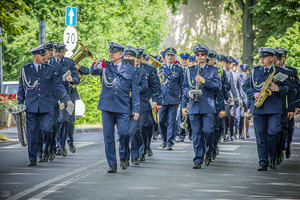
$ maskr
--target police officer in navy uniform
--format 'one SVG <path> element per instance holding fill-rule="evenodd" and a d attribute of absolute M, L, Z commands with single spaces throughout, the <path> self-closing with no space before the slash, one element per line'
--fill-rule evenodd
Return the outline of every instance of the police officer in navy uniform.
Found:
<path fill-rule="evenodd" d="M 78 84 L 80 80 L 76 69 L 74 60 L 64 57 L 66 48 L 64 44 L 60 43 L 55 43 L 54 46 L 54 56 L 52 59 L 61 65 L 62 74 L 63 78 L 65 74 L 69 71 L 70 71 L 71 75 L 68 75 L 65 79 L 63 83 L 69 96 L 71 97 L 70 83 L 71 84 Z M 57 155 L 61 155 L 66 156 L 67 154 L 66 148 L 65 148 L 67 136 L 72 123 L 70 118 L 70 114 L 68 113 L 66 109 L 59 111 L 59 123 L 60 123 L 58 139 L 58 144 Z"/>
<path fill-rule="evenodd" d="M 73 138 L 75 127 L 75 108 L 73 112 L 70 116 L 69 118 L 70 124 L 69 122 L 68 132 L 67 137 L 68 135 L 67 143 L 69 147 L 70 152 L 74 153 L 76 152 L 76 148 L 74 145 L 74 136 Z M 78 84 L 74 84 L 74 83 L 70 85 L 70 96 L 71 100 L 76 107 L 76 100 L 78 100 L 80 99 L 77 87 L 83 80 L 80 80 Z M 83 66 L 78 64 L 75 65 L 79 77 L 80 74 L 80 79 L 84 79 L 84 75 L 85 76 L 89 74 L 89 68 Z"/>
<path fill-rule="evenodd" d="M 234 140 L 237 129 L 238 122 L 238 118 L 239 116 L 237 112 L 236 114 L 236 109 L 239 105 L 239 95 L 237 87 L 237 80 L 238 74 L 236 74 L 234 66 L 235 64 L 235 59 L 231 56 L 227 56 L 226 59 L 226 68 L 225 72 L 230 86 L 229 92 L 231 97 L 225 105 L 225 110 L 226 114 L 225 121 L 225 136 L 224 141 L 228 141 L 228 139 Z"/>
<path fill-rule="evenodd" d="M 289 89 L 289 84 L 285 81 L 274 81 L 274 79 L 271 80 L 270 87 L 271 95 L 266 97 L 266 98 L 261 105 L 256 105 L 255 100 L 259 101 L 259 99 L 265 94 L 260 92 L 261 89 L 269 78 L 269 76 L 275 75 L 281 72 L 281 68 L 273 65 L 273 61 L 275 53 L 273 49 L 267 48 L 259 48 L 260 59 L 262 66 L 258 66 L 251 69 L 250 75 L 244 84 L 243 89 L 252 102 L 251 104 L 250 111 L 253 115 L 253 120 L 256 137 L 257 146 L 259 159 L 259 166 L 258 171 L 266 171 L 270 163 L 270 169 L 276 169 L 276 165 L 275 161 L 276 157 L 276 151 L 278 139 L 278 135 L 281 129 L 280 123 L 282 111 L 282 104 L 281 93 L 286 94 Z"/>
<path fill-rule="evenodd" d="M 160 53 L 162 58 L 161 60 L 162 64 L 166 64 L 165 53 L 165 51 L 161 51 Z"/>
<path fill-rule="evenodd" d="M 245 131 L 243 130 L 246 130 L 246 138 L 248 138 L 250 137 L 249 133 L 250 119 L 249 121 L 250 115 L 250 113 L 248 113 L 248 107 L 247 105 L 249 101 L 247 95 L 243 92 L 245 91 L 241 90 L 241 93 L 243 97 L 243 103 L 242 107 L 241 114 L 243 114 L 243 116 L 244 120 L 241 119 L 240 122 L 240 127 L 241 139 L 244 139 L 245 137 Z M 248 77 L 249 76 L 249 72 L 248 70 L 249 68 L 248 64 L 241 64 L 240 66 L 241 72 L 240 71 L 241 80 L 240 86 L 241 84 L 241 88 Z"/>
<path fill-rule="evenodd" d="M 176 137 L 175 141 L 178 142 L 183 142 L 187 134 L 189 138 L 191 141 L 192 139 L 192 133 L 191 128 L 190 121 L 188 116 L 185 116 L 188 118 L 183 117 L 182 114 L 181 110 L 182 105 L 180 103 L 179 116 L 177 117 L 178 119 L 178 130 L 176 130 Z M 190 54 L 188 53 L 181 53 L 180 56 L 181 60 L 181 64 L 184 74 L 185 74 L 187 69 L 189 66 L 189 62 Z M 180 127 L 180 124 L 184 122 L 184 120 L 185 120 L 187 124 L 187 128 L 184 129 Z"/>
<path fill-rule="evenodd" d="M 208 47 L 202 44 L 197 44 L 193 49 L 197 59 L 199 65 L 196 65 L 189 67 L 185 75 L 184 84 L 183 86 L 184 90 L 184 96 L 182 100 L 183 106 L 182 112 L 184 116 L 185 115 L 189 114 L 193 135 L 193 144 L 195 156 L 193 160 L 194 164 L 193 169 L 200 169 L 204 159 L 207 166 L 211 162 L 212 146 L 212 139 L 214 132 L 214 115 L 216 114 L 215 101 L 215 90 L 221 90 L 221 83 L 217 68 L 207 65 L 207 55 L 209 50 Z M 202 94 L 195 94 L 191 93 L 196 90 L 202 90 Z M 186 109 L 187 103 L 189 103 L 189 110 Z"/>
<path fill-rule="evenodd" d="M 281 51 L 283 55 L 282 55 L 281 59 L 278 60 L 278 65 L 289 72 L 290 76 L 289 76 L 291 83 L 293 86 L 293 92 L 292 92 L 295 96 L 294 95 L 295 101 L 293 102 L 289 102 L 289 106 L 294 106 L 297 113 L 298 110 L 299 112 L 300 104 L 300 100 L 299 102 L 300 96 L 300 84 L 297 69 L 293 67 L 289 66 L 288 67 L 285 63 L 285 59 L 286 61 L 288 51 L 285 49 L 281 47 L 277 47 L 274 49 Z M 290 145 L 292 141 L 292 137 L 294 132 L 294 118 L 292 117 L 288 117 L 290 118 L 288 122 L 288 134 L 286 138 L 285 151 L 285 157 L 288 158 L 289 158 L 291 154 L 291 150 Z"/>
<path fill-rule="evenodd" d="M 18 104 L 25 104 L 27 108 L 26 111 L 26 121 L 28 140 L 28 148 L 29 162 L 28 166 L 37 166 L 37 149 L 38 131 L 39 127 L 47 135 L 52 131 L 53 123 L 53 99 L 51 93 L 51 88 L 49 85 L 53 84 L 57 91 L 63 103 L 65 103 L 70 100 L 53 67 L 45 63 L 45 56 L 46 52 L 43 46 L 38 47 L 31 50 L 34 57 L 34 61 L 26 65 L 21 68 L 21 73 L 19 81 L 18 94 Z"/>
<path fill-rule="evenodd" d="M 53 99 L 54 114 L 53 121 L 53 129 L 51 133 L 49 138 L 44 138 L 44 150 L 43 154 L 42 159 L 43 162 L 47 162 L 48 157 L 50 161 L 54 160 L 55 156 L 55 145 L 56 147 L 55 137 L 58 131 L 58 123 L 59 107 L 60 109 L 59 103 L 60 99 L 56 89 L 54 85 L 52 83 L 51 87 L 51 91 Z M 60 80 L 62 84 L 62 70 L 61 65 L 54 60 L 51 59 L 53 55 L 54 42 L 53 41 L 49 41 L 43 44 L 43 45 L 46 51 L 45 59 L 45 63 L 51 65 L 60 79 Z M 60 108 L 63 109 L 63 107 Z"/>
<path fill-rule="evenodd" d="M 190 66 L 197 65 L 198 64 L 196 60 L 195 55 L 191 55 L 193 56 L 190 56 Z"/>
<path fill-rule="evenodd" d="M 216 95 L 215 102 L 216 111 L 215 118 L 215 128 L 213 136 L 212 149 L 213 147 L 212 154 L 212 161 L 216 158 L 219 153 L 218 143 L 223 132 L 224 132 L 225 122 L 225 100 L 226 100 L 231 97 L 230 96 L 228 92 L 229 88 L 228 78 L 227 80 L 226 74 L 223 69 L 220 65 L 219 62 L 216 66 L 217 53 L 213 50 L 209 50 L 208 55 L 208 63 L 206 64 L 216 67 L 218 71 L 221 81 L 221 87 L 220 89 L 215 91 L 215 97 Z"/>
<path fill-rule="evenodd" d="M 219 75 L 221 79 L 222 87 L 222 92 L 224 99 L 224 105 L 231 102 L 231 97 L 229 92 L 230 88 L 230 86 L 225 68 L 226 62 L 225 64 L 226 58 L 224 55 L 220 54 L 218 54 L 216 58 L 217 62 L 216 66 L 218 69 Z M 221 138 L 225 139 L 225 124 L 226 110 L 225 113 L 225 117 L 220 118 L 219 121 L 219 126 L 215 126 L 217 127 L 216 131 L 217 135 L 215 143 L 216 144 L 216 148 L 214 153 L 217 155 L 219 154 L 218 142 L 221 141 Z M 211 55 L 212 56 L 215 54 Z"/>
<path fill-rule="evenodd" d="M 295 103 L 295 98 L 297 95 L 297 85 L 293 79 L 294 75 L 293 71 L 287 68 L 283 68 L 284 67 L 283 62 L 281 62 L 283 59 L 284 51 L 280 49 L 276 48 L 275 50 L 274 48 L 275 54 L 275 59 L 273 60 L 273 64 L 280 67 L 283 69 L 283 73 L 288 76 L 288 81 L 291 87 L 289 89 L 288 93 L 284 94 L 281 94 L 282 100 L 282 104 L 281 125 L 281 130 L 279 134 L 277 151 L 276 158 L 276 165 L 278 165 L 282 162 L 284 158 L 284 154 L 283 153 L 285 149 L 285 145 L 286 139 L 288 135 L 289 130 L 288 132 L 290 122 L 294 117 L 296 103 L 295 105 L 294 101 Z"/>
<path fill-rule="evenodd" d="M 145 161 L 145 155 L 152 156 L 153 153 L 151 147 L 151 140 L 153 135 L 154 129 L 154 120 L 152 114 L 152 109 L 160 109 L 162 104 L 162 93 L 159 78 L 157 74 L 157 69 L 153 66 L 142 62 L 142 56 L 145 49 L 138 48 L 137 63 L 137 68 L 143 69 L 146 73 L 146 78 L 148 90 L 141 95 L 141 105 L 142 109 L 141 122 L 140 120 L 141 125 L 141 129 L 142 141 L 140 149 L 140 161 Z M 152 102 L 152 105 L 150 105 L 150 98 Z"/>
<path fill-rule="evenodd" d="M 175 134 L 176 122 L 176 117 L 178 106 L 180 102 L 182 94 L 182 86 L 184 78 L 183 74 L 183 70 L 178 64 L 174 65 L 175 57 L 177 52 L 174 48 L 170 47 L 165 50 L 165 54 L 166 64 L 158 68 L 162 73 L 164 78 L 164 82 L 162 84 L 163 101 L 163 105 L 159 112 L 159 126 L 163 139 L 162 146 L 163 148 L 167 147 L 168 150 L 172 150 L 172 146 L 174 145 Z"/>
<path fill-rule="evenodd" d="M 127 160 L 126 150 L 129 144 L 129 126 L 130 114 L 133 114 L 136 121 L 139 117 L 140 107 L 139 90 L 137 81 L 135 68 L 122 62 L 124 46 L 118 44 L 110 41 L 109 55 L 110 61 L 106 61 L 102 59 L 98 60 L 91 67 L 89 72 L 93 75 L 100 75 L 102 86 L 98 107 L 102 114 L 103 130 L 106 156 L 109 167 L 108 173 L 113 173 L 117 172 L 117 165 L 115 145 L 115 140 L 114 129 L 116 124 L 118 130 L 120 147 L 119 150 L 120 162 L 120 166 L 124 171 L 129 164 Z"/>
<path fill-rule="evenodd" d="M 140 132 L 141 132 L 140 119 L 142 115 L 136 120 L 135 118 L 134 120 L 134 116 L 133 113 L 130 117 L 129 127 L 129 131 L 131 148 L 129 150 L 129 146 L 128 145 L 127 151 L 127 155 L 126 162 L 129 162 L 130 157 L 130 153 L 132 158 L 131 160 L 134 166 L 135 165 L 139 165 L 139 151 L 141 144 L 141 140 L 142 140 Z M 146 74 L 145 70 L 139 67 L 138 66 L 137 57 L 138 53 L 137 49 L 131 46 L 127 46 L 124 50 L 124 59 L 129 59 L 134 61 L 133 66 L 135 67 L 139 91 L 140 96 L 140 100 L 141 100 L 141 96 L 147 92 L 148 88 L 148 82 L 146 78 Z M 139 113 L 143 113 L 142 110 L 143 110 L 142 105 Z"/>

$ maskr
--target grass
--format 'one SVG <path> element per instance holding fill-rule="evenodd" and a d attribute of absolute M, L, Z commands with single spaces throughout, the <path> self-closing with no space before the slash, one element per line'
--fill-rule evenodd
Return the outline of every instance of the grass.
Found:
<path fill-rule="evenodd" d="M 4 134 L 0 134 L 0 141 L 5 141 L 9 140 L 9 138 L 5 136 L 7 135 Z"/>

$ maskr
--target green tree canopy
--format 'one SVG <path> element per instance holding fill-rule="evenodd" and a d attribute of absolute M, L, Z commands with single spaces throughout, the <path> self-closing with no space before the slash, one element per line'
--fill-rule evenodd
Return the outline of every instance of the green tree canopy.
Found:
<path fill-rule="evenodd" d="M 165 36 L 167 27 L 166 22 L 168 18 L 165 12 L 166 8 L 164 0 L 156 0 L 148 1 L 138 0 L 134 1 L 116 0 L 101 0 L 97 1 L 91 0 L 62 0 L 58 1 L 46 0 L 29 0 L 25 3 L 32 9 L 29 11 L 20 13 L 20 17 L 16 20 L 15 25 L 23 29 L 22 34 L 5 35 L 3 39 L 3 50 L 4 80 L 17 80 L 19 76 L 21 66 L 25 65 L 33 60 L 30 49 L 39 45 L 39 20 L 46 19 L 46 37 L 47 41 L 52 40 L 56 42 L 63 42 L 63 35 L 65 28 L 65 12 L 66 6 L 78 7 L 78 20 L 76 29 L 78 34 L 78 39 L 86 45 L 93 53 L 94 60 L 86 59 L 79 64 L 89 67 L 93 61 L 97 59 L 104 58 L 108 59 L 108 42 L 113 41 L 126 46 L 129 45 L 136 47 L 143 48 L 149 53 L 158 52 L 159 46 L 163 41 Z M 82 99 L 86 105 L 86 117 L 79 120 L 77 123 L 100 123 L 100 113 L 97 109 L 101 85 L 98 77 L 88 76 L 83 84 L 78 87 Z"/>
<path fill-rule="evenodd" d="M 13 34 L 20 34 L 22 30 L 22 28 L 14 23 L 18 20 L 18 19 L 20 15 L 20 12 L 22 12 L 30 9 L 26 5 L 22 0 L 6 0 L 4 1 L 0 1 L 0 26 L 3 30 L 4 33 Z"/>
<path fill-rule="evenodd" d="M 256 47 L 264 46 L 268 40 L 270 36 L 272 36 L 278 39 L 286 34 L 286 30 L 290 27 L 292 27 L 295 22 L 300 21 L 300 2 L 297 0 L 271 0 L 273 1 L 267 0 L 257 0 L 253 7 L 254 18 L 254 22 L 256 37 Z M 299 37 L 298 40 L 299 43 Z"/>

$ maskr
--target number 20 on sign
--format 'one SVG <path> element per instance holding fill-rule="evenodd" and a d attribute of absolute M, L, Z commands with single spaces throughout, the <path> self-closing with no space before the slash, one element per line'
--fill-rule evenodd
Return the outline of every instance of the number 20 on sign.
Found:
<path fill-rule="evenodd" d="M 65 29 L 64 34 L 64 44 L 65 44 L 68 51 L 72 51 L 76 46 L 77 40 L 77 32 L 75 28 L 71 26 L 69 26 Z"/>

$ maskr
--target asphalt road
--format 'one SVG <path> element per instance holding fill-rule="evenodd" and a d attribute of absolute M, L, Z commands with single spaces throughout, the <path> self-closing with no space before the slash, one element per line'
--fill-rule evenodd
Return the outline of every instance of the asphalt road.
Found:
<path fill-rule="evenodd" d="M 109 200 L 120 199 L 124 200 L 165 199 L 178 199 L 182 200 L 203 199 L 300 199 L 300 129 L 295 130 L 291 159 L 287 159 L 275 170 L 269 170 L 265 172 L 256 171 L 258 160 L 253 132 L 250 139 L 240 140 L 220 144 L 220 154 L 212 164 L 197 170 L 192 169 L 193 150 L 191 141 L 176 144 L 171 152 L 161 148 L 159 141 L 153 141 L 152 146 L 154 155 L 146 158 L 145 162 L 138 166 L 131 166 L 126 170 L 119 169 L 117 174 L 108 174 L 102 134 L 98 133 L 76 134 L 75 138 L 77 150 L 75 154 L 69 152 L 67 157 L 57 157 L 53 162 L 39 163 L 37 167 L 27 167 L 28 160 L 26 148 L 22 147 L 17 143 L 0 143 L 0 188 L 1 194 L 0 199 L 80 199 L 100 199 Z"/>

